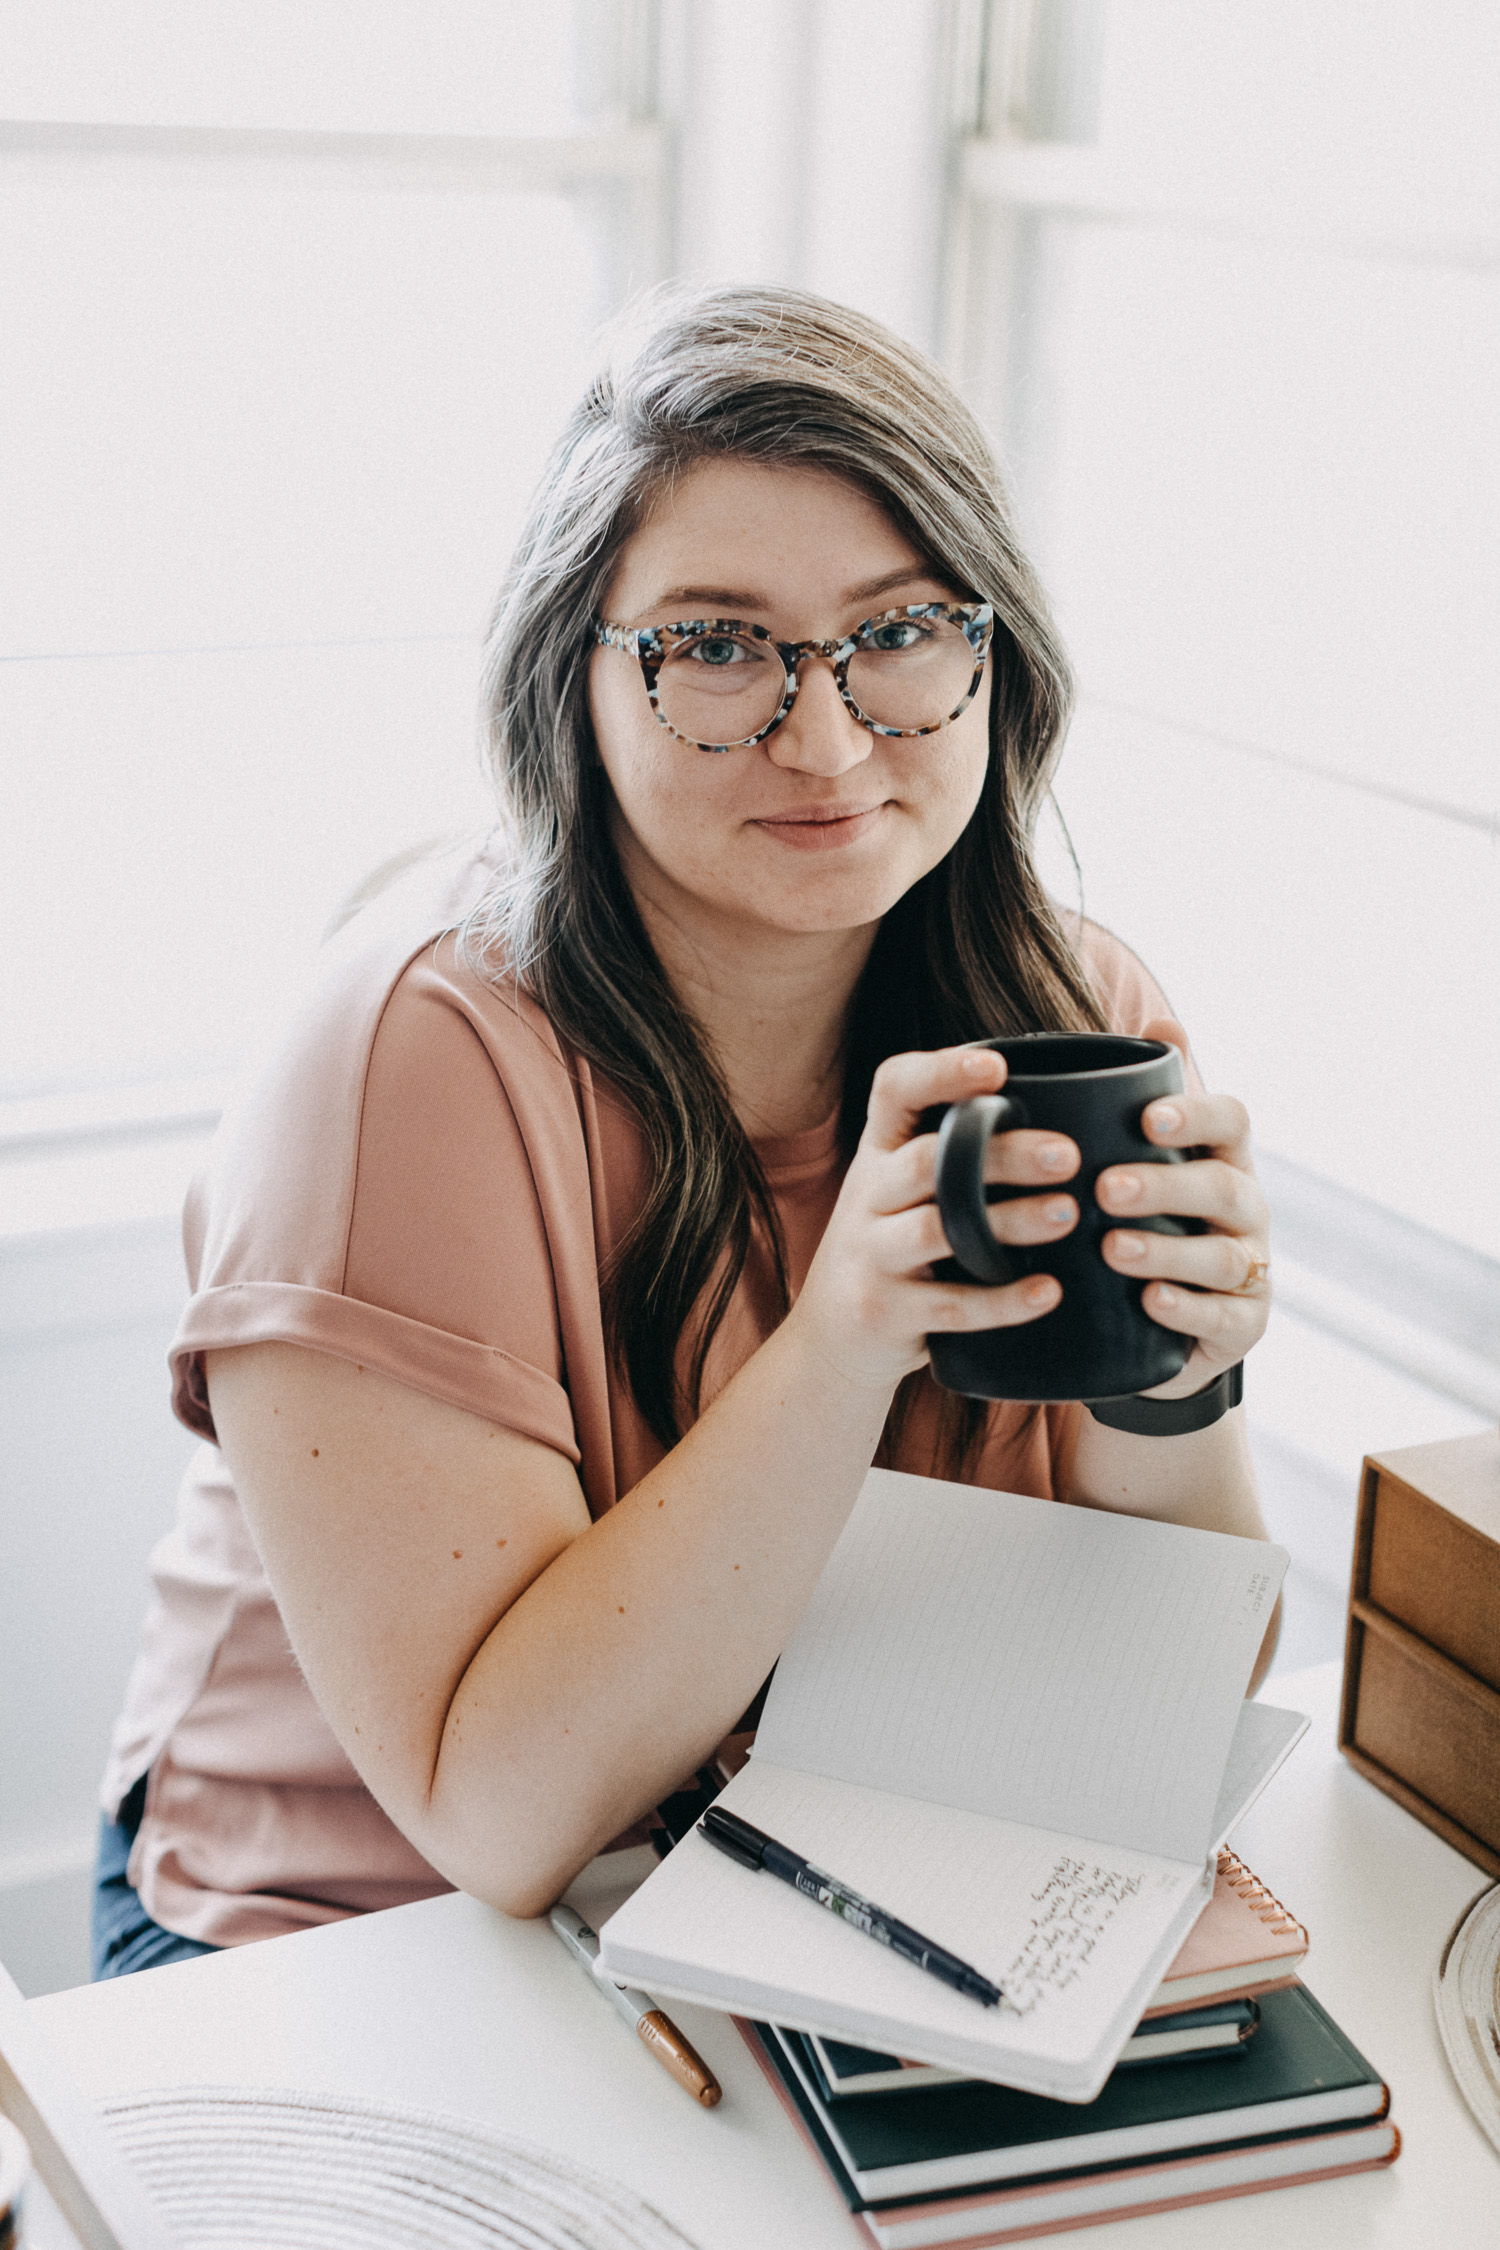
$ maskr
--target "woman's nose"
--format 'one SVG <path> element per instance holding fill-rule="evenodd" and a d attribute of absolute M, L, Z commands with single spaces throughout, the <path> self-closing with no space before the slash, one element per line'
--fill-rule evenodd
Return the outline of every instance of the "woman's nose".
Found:
<path fill-rule="evenodd" d="M 803 659 L 798 694 L 787 717 L 765 743 L 766 754 L 779 767 L 832 777 L 854 768 L 870 756 L 875 738 L 853 718 L 839 695 L 831 666 L 826 660 Z"/>

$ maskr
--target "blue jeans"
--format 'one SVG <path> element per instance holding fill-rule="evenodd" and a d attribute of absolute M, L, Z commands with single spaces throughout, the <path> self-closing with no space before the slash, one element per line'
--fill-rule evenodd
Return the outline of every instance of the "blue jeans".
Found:
<path fill-rule="evenodd" d="M 96 1981 L 213 1952 L 219 1948 L 166 1931 L 148 1915 L 126 1875 L 128 1858 L 143 1815 L 148 1776 L 142 1776 L 122 1802 L 116 1819 L 101 1821 L 92 1921 L 92 1972 Z"/>

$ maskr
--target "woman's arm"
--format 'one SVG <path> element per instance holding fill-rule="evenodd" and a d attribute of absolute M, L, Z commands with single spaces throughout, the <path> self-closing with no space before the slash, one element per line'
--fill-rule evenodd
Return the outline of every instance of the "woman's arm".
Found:
<path fill-rule="evenodd" d="M 372 1792 L 422 1853 L 456 1884 L 516 1914 L 541 1911 L 600 1846 L 676 1786 L 735 1723 L 785 1644 L 854 1502 L 899 1378 L 924 1361 L 929 1330 L 986 1328 L 1035 1317 L 1056 1302 L 1057 1284 L 1041 1276 L 997 1290 L 931 1282 L 927 1268 L 947 1250 L 932 1197 L 934 1136 L 914 1137 L 925 1108 L 999 1087 L 1005 1066 L 989 1049 L 897 1057 L 878 1072 L 866 1131 L 796 1306 L 672 1452 L 601 1520 L 590 1523 L 574 1469 L 556 1452 L 377 1375 L 300 1346 L 264 1343 L 210 1354 L 208 1378 L 217 1429 L 301 1666 L 338 1739 Z M 1059 1177 L 1059 1136 L 1016 1132 L 996 1144 L 997 1177 L 1039 1187 Z M 1007 1240 L 1038 1242 L 1066 1233 L 1076 1207 L 1030 1196 L 1003 1206 Z"/>
<path fill-rule="evenodd" d="M 1146 1395 L 1166 1399 L 1188 1396 L 1243 1359 L 1264 1333 L 1271 1294 L 1264 1280 L 1247 1295 L 1239 1293 L 1257 1263 L 1267 1258 L 1269 1212 L 1252 1168 L 1247 1112 L 1233 1098 L 1189 1093 L 1150 1105 L 1142 1123 L 1157 1145 L 1199 1152 L 1186 1165 L 1128 1164 L 1101 1174 L 1096 1192 L 1103 1208 L 1122 1222 L 1104 1238 L 1104 1256 L 1117 1271 L 1147 1280 L 1142 1306 L 1159 1323 L 1195 1341 L 1181 1374 Z M 1266 1538 L 1241 1407 L 1203 1430 L 1173 1437 L 1145 1437 L 1107 1427 L 1082 1410 L 1072 1451 L 1058 1464 L 1057 1493 L 1068 1500 L 1256 1538 Z M 1132 1230 L 1130 1219 L 1161 1213 L 1199 1217 L 1211 1231 L 1191 1237 Z M 1281 1627 L 1278 1600 L 1252 1679 L 1252 1692 L 1269 1667 Z M 1174 1020 L 1147 1023 L 1141 1035 L 1187 1048 L 1187 1034 Z"/>

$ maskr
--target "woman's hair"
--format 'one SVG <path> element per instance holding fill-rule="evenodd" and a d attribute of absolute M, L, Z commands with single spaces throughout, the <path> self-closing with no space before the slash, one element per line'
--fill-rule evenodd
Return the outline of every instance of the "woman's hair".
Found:
<path fill-rule="evenodd" d="M 851 1152 L 862 1128 L 872 1076 L 886 1055 L 990 1034 L 1103 1026 L 1099 1008 L 1034 869 L 1032 833 L 1061 744 L 1072 685 L 1042 591 L 1016 540 L 993 455 L 982 429 L 936 364 L 865 315 L 803 292 L 759 286 L 656 291 L 613 331 L 604 360 L 553 452 L 492 620 L 484 674 L 489 753 L 508 838 L 504 872 L 464 928 L 465 953 L 482 975 L 517 980 L 568 1042 L 631 1101 L 640 1118 L 648 1156 L 645 1196 L 604 1283 L 607 1334 L 648 1425 L 670 1447 L 697 1410 L 705 1358 L 758 1232 L 787 1298 L 780 1234 L 764 1176 L 703 1032 L 675 993 L 647 937 L 609 839 L 606 782 L 592 735 L 586 683 L 594 626 L 626 542 L 671 480 L 702 460 L 727 457 L 830 471 L 872 496 L 954 591 L 995 607 L 988 772 L 977 808 L 957 844 L 885 917 L 854 999 L 846 1053 L 841 1137 Z M 945 1418 L 940 1465 L 953 1474 L 984 1424 L 981 1406 L 956 1402 Z M 688 1322 L 694 1322 L 683 1381 L 676 1372 Z"/>

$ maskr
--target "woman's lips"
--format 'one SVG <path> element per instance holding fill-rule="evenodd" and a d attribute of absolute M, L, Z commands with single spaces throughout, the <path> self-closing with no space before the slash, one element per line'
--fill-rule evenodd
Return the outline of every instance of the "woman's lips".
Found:
<path fill-rule="evenodd" d="M 870 832 L 886 808 L 882 802 L 872 806 L 844 808 L 836 807 L 817 808 L 781 815 L 763 816 L 752 823 L 777 841 L 795 850 L 815 852 L 841 848 L 858 840 Z"/>

